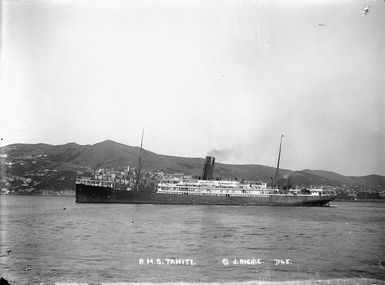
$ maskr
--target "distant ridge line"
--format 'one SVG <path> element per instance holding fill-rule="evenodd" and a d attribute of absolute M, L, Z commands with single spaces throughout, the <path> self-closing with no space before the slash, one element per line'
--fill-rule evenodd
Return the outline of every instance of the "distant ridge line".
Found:
<path fill-rule="evenodd" d="M 94 144 L 80 145 L 74 142 L 58 145 L 54 145 L 42 143 L 32 144 L 27 144 L 19 143 L 7 145 L 2 147 L 2 153 L 7 153 L 10 158 L 22 155 L 33 155 L 44 154 L 48 155 L 47 166 L 56 169 L 66 169 L 75 171 L 78 168 L 115 168 L 128 165 L 131 167 L 136 167 L 140 148 L 139 146 L 130 146 L 111 140 L 106 140 Z M 362 176 L 345 176 L 332 171 L 322 170 L 312 170 L 308 169 L 298 170 L 280 169 L 279 175 L 279 179 L 289 175 L 295 185 L 348 185 L 352 186 L 357 185 L 361 185 L 372 186 L 381 185 L 385 188 L 385 176 L 375 174 L 371 174 Z M 155 153 L 143 148 L 144 169 L 155 170 L 160 170 L 168 172 L 182 172 L 189 175 L 198 175 L 201 171 L 203 163 L 203 157 L 184 157 L 160 154 Z M 245 179 L 259 179 L 269 183 L 274 175 L 275 168 L 269 166 L 257 164 L 233 164 L 217 163 L 215 171 L 215 176 L 219 177 Z"/>

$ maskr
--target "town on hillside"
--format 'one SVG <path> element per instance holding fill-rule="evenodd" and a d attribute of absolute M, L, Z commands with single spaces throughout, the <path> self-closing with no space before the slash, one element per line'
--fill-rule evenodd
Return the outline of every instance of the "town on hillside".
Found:
<path fill-rule="evenodd" d="M 115 168 L 99 168 L 95 169 L 79 165 L 63 168 L 58 164 L 53 166 L 48 154 L 25 154 L 11 157 L 6 154 L 0 154 L 1 172 L 1 194 L 57 195 L 70 196 L 75 195 L 75 187 L 76 179 L 94 179 L 106 181 L 112 181 L 119 187 L 134 188 L 137 177 L 137 171 L 136 166 L 131 167 L 127 165 Z M 350 200 L 375 199 L 385 199 L 385 189 L 380 185 L 376 186 L 326 185 L 289 185 L 291 180 L 284 176 L 280 181 L 281 187 L 295 187 L 299 189 L 319 188 L 337 193 L 337 199 Z M 171 177 L 192 177 L 183 173 L 168 172 L 163 170 L 158 170 L 142 169 L 140 177 L 141 189 L 154 189 L 157 182 L 163 179 Z M 234 177 L 227 177 L 227 179 L 238 179 Z"/>

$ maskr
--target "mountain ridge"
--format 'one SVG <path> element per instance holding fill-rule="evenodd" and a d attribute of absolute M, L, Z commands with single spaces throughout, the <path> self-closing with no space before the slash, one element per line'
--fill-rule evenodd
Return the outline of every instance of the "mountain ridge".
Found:
<path fill-rule="evenodd" d="M 41 143 L 35 144 L 25 144 L 21 143 L 13 144 L 1 147 L 1 153 L 7 154 L 10 160 L 16 160 L 22 157 L 28 157 L 47 156 L 43 167 L 61 170 L 70 170 L 76 172 L 77 169 L 92 168 L 90 169 L 107 168 L 115 168 L 128 165 L 135 168 L 137 164 L 140 148 L 139 146 L 130 146 L 111 140 L 106 140 L 94 144 L 80 145 L 76 143 L 72 142 L 66 144 L 54 145 Z M 385 177 L 377 174 L 371 174 L 363 176 L 345 176 L 335 172 L 324 170 L 312 170 L 308 169 L 298 170 L 280 169 L 279 174 L 281 179 L 290 175 L 293 184 L 298 185 L 348 185 L 352 186 L 359 185 L 373 186 L 380 185 L 385 186 Z M 196 157 L 184 157 L 159 154 L 143 149 L 142 157 L 144 168 L 151 170 L 160 170 L 168 172 L 182 172 L 189 175 L 200 176 L 204 159 Z M 215 177 L 246 179 L 259 179 L 269 183 L 275 174 L 275 168 L 268 166 L 256 164 L 234 164 L 216 163 L 215 172 Z"/>

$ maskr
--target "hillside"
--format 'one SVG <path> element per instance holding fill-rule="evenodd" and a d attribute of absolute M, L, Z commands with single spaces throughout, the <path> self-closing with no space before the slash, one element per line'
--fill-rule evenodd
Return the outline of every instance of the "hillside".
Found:
<path fill-rule="evenodd" d="M 19 177 L 29 177 L 34 180 L 38 175 L 42 181 L 34 184 L 37 188 L 42 187 L 56 189 L 56 187 L 73 189 L 76 170 L 91 170 L 102 168 L 116 168 L 129 165 L 132 169 L 136 167 L 140 149 L 136 147 L 129 146 L 109 140 L 91 145 L 79 145 L 75 143 L 70 143 L 62 145 L 36 144 L 13 144 L 1 148 L 1 153 L 6 154 L 8 158 L 2 158 L 2 177 L 8 175 Z M 334 172 L 319 170 L 307 170 L 296 171 L 281 169 L 279 174 L 281 180 L 286 176 L 290 175 L 292 183 L 296 185 L 321 185 L 378 186 L 385 187 L 385 177 L 377 175 L 371 175 L 359 177 L 344 176 Z M 194 158 L 171 156 L 157 154 L 147 150 L 143 150 L 143 160 L 144 168 L 148 170 L 160 170 L 168 172 L 181 172 L 186 174 L 200 176 L 202 170 L 203 158 Z M 261 165 L 235 165 L 216 163 L 215 177 L 246 179 L 260 179 L 266 182 L 270 183 L 275 173 L 275 168 Z"/>

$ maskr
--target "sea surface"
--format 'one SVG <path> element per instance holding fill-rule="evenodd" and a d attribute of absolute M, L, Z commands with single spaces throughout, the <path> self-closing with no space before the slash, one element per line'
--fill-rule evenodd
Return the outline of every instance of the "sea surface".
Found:
<path fill-rule="evenodd" d="M 81 282 L 97 284 L 104 282 L 203 282 L 290 281 L 342 279 L 359 280 L 377 280 L 377 285 L 385 282 L 385 203 L 349 202 L 333 202 L 331 207 L 208 206 L 105 204 L 76 204 L 73 197 L 0 195 L 0 275 L 12 284 L 31 284 L 63 282 Z M 7 249 L 13 251 L 9 255 Z"/>

